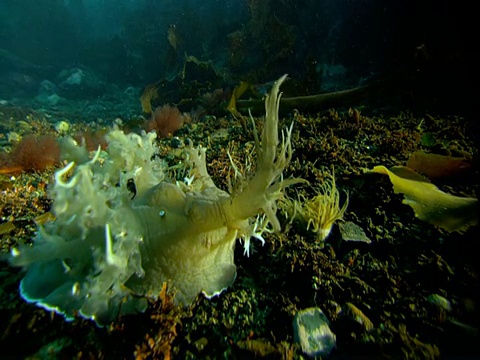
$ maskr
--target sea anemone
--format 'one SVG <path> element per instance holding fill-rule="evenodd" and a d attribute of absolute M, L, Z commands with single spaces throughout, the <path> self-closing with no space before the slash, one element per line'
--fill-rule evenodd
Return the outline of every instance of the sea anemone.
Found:
<path fill-rule="evenodd" d="M 335 177 L 333 172 L 331 179 L 324 182 L 318 189 L 318 194 L 311 199 L 308 199 L 301 195 L 299 200 L 296 204 L 296 209 L 299 215 L 307 224 L 307 230 L 311 230 L 316 233 L 317 240 L 323 242 L 329 235 L 335 222 L 342 219 L 348 205 L 348 194 L 343 206 L 340 206 L 340 194 L 336 186 Z"/>

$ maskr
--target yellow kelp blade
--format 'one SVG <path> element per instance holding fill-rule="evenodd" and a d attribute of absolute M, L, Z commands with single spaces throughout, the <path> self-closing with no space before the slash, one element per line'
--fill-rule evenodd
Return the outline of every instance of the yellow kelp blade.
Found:
<path fill-rule="evenodd" d="M 235 87 L 232 94 L 231 98 L 227 107 L 227 109 L 230 113 L 235 114 L 237 113 L 236 104 L 236 100 L 240 98 L 243 94 L 250 86 L 249 82 L 241 81 L 240 84 Z"/>
<path fill-rule="evenodd" d="M 395 193 L 400 193 L 404 195 L 403 203 L 409 205 L 414 211 L 416 216 L 420 219 L 442 228 L 449 232 L 456 231 L 460 232 L 464 231 L 469 227 L 477 224 L 478 214 L 478 199 L 474 198 L 468 198 L 455 196 L 444 192 L 439 189 L 427 179 L 405 166 L 396 166 L 389 169 L 383 166 L 376 166 L 370 171 L 388 175 L 393 185 Z"/>
<path fill-rule="evenodd" d="M 141 96 L 140 100 L 143 112 L 148 114 L 152 113 L 152 106 L 151 102 L 159 97 L 158 96 L 158 85 L 156 84 L 150 84 L 145 87 L 145 88 Z"/>

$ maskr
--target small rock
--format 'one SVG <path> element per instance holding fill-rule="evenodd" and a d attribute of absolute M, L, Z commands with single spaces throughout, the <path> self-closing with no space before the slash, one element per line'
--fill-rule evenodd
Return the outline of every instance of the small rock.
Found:
<path fill-rule="evenodd" d="M 172 137 L 171 142 L 171 147 L 175 149 L 180 147 L 183 146 L 183 142 L 182 141 L 179 137 L 175 136 L 176 137 Z"/>
<path fill-rule="evenodd" d="M 34 98 L 39 102 L 44 105 L 50 106 L 54 106 L 58 104 L 62 99 L 57 93 L 58 88 L 54 83 L 48 80 L 43 80 L 40 84 L 38 95 Z"/>
<path fill-rule="evenodd" d="M 21 135 L 16 132 L 15 132 L 12 131 L 7 134 L 7 139 L 9 143 L 16 143 L 20 142 L 22 138 Z"/>
<path fill-rule="evenodd" d="M 40 84 L 38 95 L 41 96 L 49 96 L 55 94 L 57 94 L 57 86 L 52 82 L 48 80 L 43 80 Z"/>
<path fill-rule="evenodd" d="M 64 134 L 68 132 L 70 128 L 70 126 L 68 122 L 64 121 L 58 121 L 54 126 L 55 130 L 60 134 Z"/>
<path fill-rule="evenodd" d="M 442 296 L 434 293 L 435 294 L 430 294 L 427 298 L 427 299 L 430 303 L 435 305 L 439 308 L 447 312 L 451 312 L 452 310 L 451 304 L 449 300 Z"/>
<path fill-rule="evenodd" d="M 302 349 L 303 353 L 312 358 L 319 356 L 324 357 L 328 356 L 336 345 L 336 337 L 329 327 L 329 321 L 321 309 L 313 307 L 299 311 L 296 315 L 293 322 L 294 335 L 295 341 L 299 343 Z"/>
<path fill-rule="evenodd" d="M 352 222 L 348 221 L 347 221 L 343 223 L 339 223 L 339 227 L 342 239 L 342 240 L 347 241 L 356 241 L 360 242 L 371 243 L 371 241 L 365 233 L 361 227 Z"/>
<path fill-rule="evenodd" d="M 370 331 L 374 329 L 374 325 L 370 319 L 356 306 L 350 302 L 346 302 L 344 307 L 342 309 L 342 313 L 345 318 L 349 319 L 360 326 L 362 330 Z"/>
<path fill-rule="evenodd" d="M 66 98 L 80 99 L 87 98 L 95 98 L 105 93 L 106 86 L 102 78 L 92 70 L 84 68 L 71 68 L 62 70 L 58 76 L 57 82 L 59 85 L 59 94 Z"/>

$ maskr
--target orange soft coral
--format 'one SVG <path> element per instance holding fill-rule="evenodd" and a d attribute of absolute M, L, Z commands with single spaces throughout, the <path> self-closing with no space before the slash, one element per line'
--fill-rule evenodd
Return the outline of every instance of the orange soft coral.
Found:
<path fill-rule="evenodd" d="M 85 148 L 89 151 L 96 151 L 99 146 L 104 150 L 106 149 L 108 144 L 105 136 L 107 133 L 107 129 L 101 129 L 94 131 L 89 129 L 79 132 L 73 136 L 75 140 L 79 144 L 85 145 Z"/>
<path fill-rule="evenodd" d="M 151 118 L 145 125 L 145 127 L 148 132 L 155 131 L 159 137 L 166 137 L 172 135 L 183 126 L 184 122 L 184 117 L 181 113 L 177 107 L 166 104 L 161 107 L 157 107 L 152 114 Z"/>
<path fill-rule="evenodd" d="M 464 157 L 455 157 L 431 153 L 426 153 L 422 151 L 416 151 L 410 155 L 406 165 L 411 169 L 426 176 L 430 179 L 444 178 L 458 176 L 466 175 L 473 170 L 473 165 L 471 159 Z"/>
<path fill-rule="evenodd" d="M 10 174 L 25 171 L 42 171 L 59 163 L 60 155 L 60 148 L 56 138 L 52 135 L 40 135 L 42 136 L 27 135 L 15 146 L 10 154 L 5 153 L 0 156 L 0 174 Z"/>

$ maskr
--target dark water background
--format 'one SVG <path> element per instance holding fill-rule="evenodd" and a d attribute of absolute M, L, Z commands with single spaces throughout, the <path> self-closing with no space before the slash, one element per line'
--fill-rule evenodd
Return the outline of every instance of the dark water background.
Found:
<path fill-rule="evenodd" d="M 440 1 L 323 0 L 281 1 L 192 1 L 112 0 L 32 1 L 2 0 L 0 7 L 0 97 L 7 100 L 13 97 L 31 97 L 37 95 L 42 81 L 47 80 L 60 87 L 58 95 L 69 98 L 99 96 L 108 85 L 141 87 L 163 79 L 173 80 L 181 70 L 187 55 L 211 63 L 226 85 L 234 86 L 239 80 L 247 80 L 256 84 L 271 81 L 286 72 L 300 83 L 295 95 L 299 95 L 350 88 L 383 76 L 414 77 L 417 81 L 411 106 L 438 107 L 465 111 L 475 91 L 478 72 L 475 37 L 475 16 L 468 2 Z M 98 84 L 80 93 L 62 91 L 62 72 L 73 68 L 83 68 Z M 178 103 L 180 96 L 169 99 Z"/>

